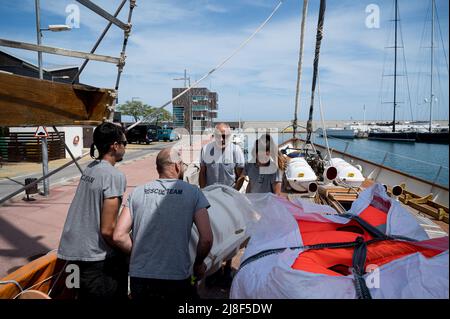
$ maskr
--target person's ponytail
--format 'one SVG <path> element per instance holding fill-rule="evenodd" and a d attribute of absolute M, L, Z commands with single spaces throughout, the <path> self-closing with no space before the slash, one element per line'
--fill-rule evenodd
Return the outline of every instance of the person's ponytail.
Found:
<path fill-rule="evenodd" d="M 93 142 L 90 147 L 90 154 L 91 158 L 96 159 L 94 153 L 95 155 L 95 145 Z"/>

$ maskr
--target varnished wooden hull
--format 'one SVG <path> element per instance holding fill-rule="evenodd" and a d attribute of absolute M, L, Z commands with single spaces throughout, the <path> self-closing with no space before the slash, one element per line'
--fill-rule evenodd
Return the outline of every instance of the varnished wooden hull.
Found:
<path fill-rule="evenodd" d="M 72 85 L 10 74 L 0 73 L 0 126 L 35 126 L 40 125 L 51 126 L 55 125 L 59 126 L 66 125 L 90 125 L 102 122 L 105 119 L 109 118 L 112 108 L 109 108 L 114 104 L 115 94 L 115 90 L 95 88 L 81 85 Z"/>

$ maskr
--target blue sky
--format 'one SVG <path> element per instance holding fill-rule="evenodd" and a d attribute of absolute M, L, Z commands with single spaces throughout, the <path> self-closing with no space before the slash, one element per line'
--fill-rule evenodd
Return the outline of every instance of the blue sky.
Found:
<path fill-rule="evenodd" d="M 133 19 L 133 30 L 127 50 L 127 60 L 119 92 L 119 103 L 137 97 L 149 105 L 160 106 L 171 98 L 171 88 L 183 84 L 172 79 L 181 76 L 185 67 L 193 80 L 199 78 L 227 56 L 258 27 L 278 4 L 278 0 L 138 0 Z M 392 101 L 392 78 L 381 75 L 392 73 L 393 50 L 384 47 L 392 45 L 393 0 L 329 0 L 325 20 L 325 30 L 320 59 L 320 81 L 321 99 L 326 120 L 363 119 L 363 105 L 366 105 L 366 119 L 382 120 L 392 118 L 392 105 L 381 103 Z M 293 115 L 299 44 L 301 7 L 303 0 L 285 0 L 277 14 L 245 49 L 201 85 L 219 93 L 219 118 L 225 120 L 237 120 L 240 113 L 242 120 L 291 120 Z M 430 23 L 425 24 L 430 0 L 399 0 L 405 56 L 412 104 L 399 104 L 398 115 L 400 119 L 428 119 L 428 106 L 423 100 L 429 95 L 429 49 L 420 46 L 429 46 Z M 34 43 L 36 39 L 33 0 L 0 1 L 0 37 Z M 69 32 L 45 33 L 43 44 L 84 51 L 89 51 L 106 24 L 105 20 L 80 5 L 80 27 Z M 319 0 L 310 0 L 305 43 L 304 69 L 302 85 L 300 120 L 305 122 L 309 107 L 314 45 Z M 448 65 L 445 61 L 440 35 L 436 35 L 435 79 L 437 100 L 432 118 L 448 120 Z M 115 65 L 90 62 L 80 79 L 85 83 L 101 87 L 114 87 L 116 72 Z M 67 16 L 66 7 L 77 2 L 66 0 L 41 0 L 42 26 L 50 24 L 64 24 Z M 97 53 L 118 56 L 121 49 L 123 32 L 114 25 Z M 448 0 L 436 0 L 446 54 L 448 57 Z M 380 28 L 367 28 L 365 23 L 367 15 L 366 6 L 376 4 L 380 9 Z M 81 65 L 81 60 L 44 54 L 45 65 Z M 95 2 L 112 13 L 121 0 L 96 0 Z M 399 78 L 399 100 L 407 103 L 406 77 Z M 32 62 L 36 62 L 36 53 L 3 48 Z M 403 51 L 400 51 L 399 72 L 404 74 Z M 125 21 L 128 8 L 118 17 Z M 318 102 L 314 118 L 319 116 Z"/>

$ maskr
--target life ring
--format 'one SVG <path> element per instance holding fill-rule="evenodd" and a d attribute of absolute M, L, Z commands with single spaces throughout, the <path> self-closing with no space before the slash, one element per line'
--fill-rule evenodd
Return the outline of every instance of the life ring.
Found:
<path fill-rule="evenodd" d="M 73 138 L 73 143 L 74 145 L 78 145 L 80 140 L 79 136 L 78 135 Z"/>

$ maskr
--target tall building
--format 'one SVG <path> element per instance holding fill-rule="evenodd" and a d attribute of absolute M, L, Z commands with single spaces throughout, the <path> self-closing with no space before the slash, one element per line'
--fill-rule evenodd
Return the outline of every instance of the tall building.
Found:
<path fill-rule="evenodd" d="M 173 121 L 174 127 L 183 127 L 190 131 L 190 121 L 191 107 L 192 109 L 192 114 L 193 134 L 199 134 L 205 130 L 213 128 L 213 122 L 216 117 L 217 119 L 218 105 L 218 93 L 209 91 L 207 88 L 192 88 L 190 92 L 187 93 L 175 101 L 173 103 Z M 172 88 L 172 97 L 176 96 L 185 90 L 185 88 Z"/>

